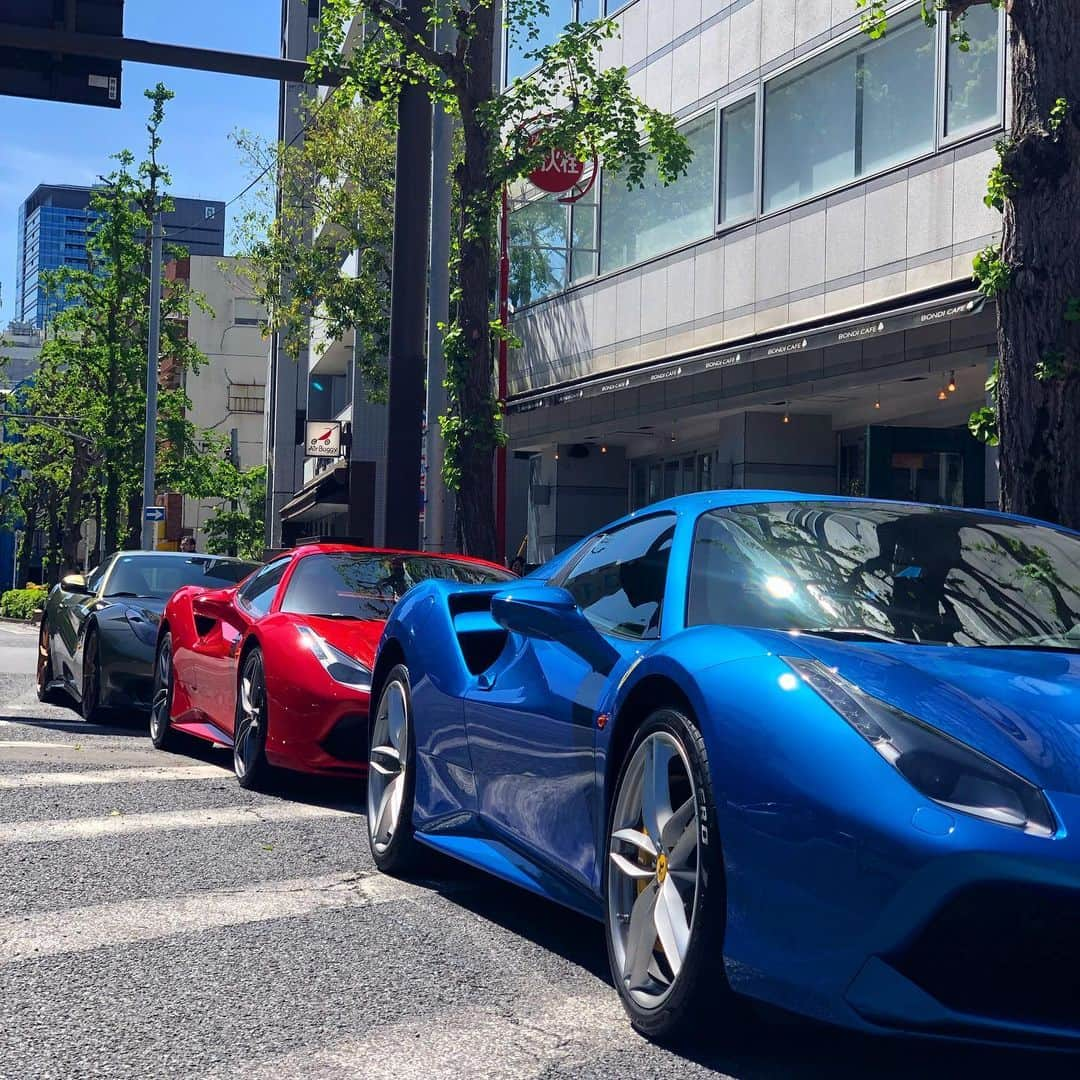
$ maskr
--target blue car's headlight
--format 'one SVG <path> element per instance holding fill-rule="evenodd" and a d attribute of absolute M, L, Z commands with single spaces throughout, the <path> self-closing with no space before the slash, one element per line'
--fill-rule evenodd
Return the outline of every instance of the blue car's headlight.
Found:
<path fill-rule="evenodd" d="M 156 646 L 160 616 L 152 612 L 145 612 L 133 609 L 128 609 L 125 614 L 128 625 L 137 638 L 142 644 L 152 647 Z"/>
<path fill-rule="evenodd" d="M 945 807 L 1042 836 L 1052 836 L 1057 828 L 1041 789 L 983 754 L 864 691 L 816 660 L 785 657 L 785 662 L 848 723 L 919 792 Z"/>
<path fill-rule="evenodd" d="M 314 654 L 332 679 L 359 691 L 370 691 L 371 671 L 362 663 L 333 646 L 309 627 L 301 625 L 298 629 L 301 639 Z"/>

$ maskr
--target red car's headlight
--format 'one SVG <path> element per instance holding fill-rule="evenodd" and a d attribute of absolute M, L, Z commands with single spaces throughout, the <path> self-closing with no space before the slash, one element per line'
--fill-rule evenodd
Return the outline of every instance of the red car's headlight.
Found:
<path fill-rule="evenodd" d="M 371 671 L 362 663 L 333 646 L 309 627 L 301 625 L 298 630 L 302 642 L 307 646 L 320 662 L 331 678 L 340 683 L 360 691 L 369 692 L 371 685 Z"/>

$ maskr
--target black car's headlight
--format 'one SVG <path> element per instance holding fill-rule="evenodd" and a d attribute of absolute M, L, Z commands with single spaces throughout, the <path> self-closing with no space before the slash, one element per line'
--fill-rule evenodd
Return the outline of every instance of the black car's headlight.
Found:
<path fill-rule="evenodd" d="M 309 627 L 301 625 L 298 629 L 301 639 L 314 654 L 332 679 L 359 691 L 370 691 L 371 671 L 362 663 L 333 646 Z"/>
<path fill-rule="evenodd" d="M 869 695 L 817 660 L 786 657 L 782 659 L 918 791 L 947 808 L 1044 837 L 1054 835 L 1056 822 L 1040 788 L 972 748 L 879 699 Z"/>
<path fill-rule="evenodd" d="M 152 647 L 156 646 L 158 631 L 161 616 L 152 612 L 145 612 L 133 609 L 128 609 L 125 614 L 127 623 L 134 634 L 141 643 Z"/>

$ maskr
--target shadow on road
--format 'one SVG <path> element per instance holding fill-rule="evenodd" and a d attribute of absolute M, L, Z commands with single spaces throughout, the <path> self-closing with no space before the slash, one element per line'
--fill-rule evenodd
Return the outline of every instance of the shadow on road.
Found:
<path fill-rule="evenodd" d="M 934 1040 L 862 1035 L 796 1018 L 762 1006 L 741 1008 L 729 1031 L 720 1032 L 726 1016 L 719 1002 L 716 1021 L 699 1041 L 670 1049 L 677 1056 L 738 1080 L 928 1080 L 956 1080 L 961 1077 L 1022 1077 L 1035 1074 L 1042 1080 L 1075 1080 L 1080 1074 L 1080 1060 L 1076 1055 L 959 1045 Z M 427 877 L 423 882 L 459 906 L 572 962 L 610 985 L 610 975 L 602 925 L 463 864 L 439 856 L 435 878 Z"/>

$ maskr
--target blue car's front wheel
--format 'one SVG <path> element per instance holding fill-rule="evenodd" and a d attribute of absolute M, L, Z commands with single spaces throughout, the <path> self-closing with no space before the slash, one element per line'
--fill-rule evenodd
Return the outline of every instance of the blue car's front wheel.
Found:
<path fill-rule="evenodd" d="M 606 887 L 606 933 L 613 980 L 635 1027 L 651 1038 L 671 1040 L 693 1034 L 706 1006 L 715 1018 L 718 994 L 730 994 L 724 975 L 722 953 L 724 920 L 723 869 L 705 744 L 692 720 L 677 708 L 661 708 L 650 715 L 634 737 L 619 777 L 609 817 Z"/>

